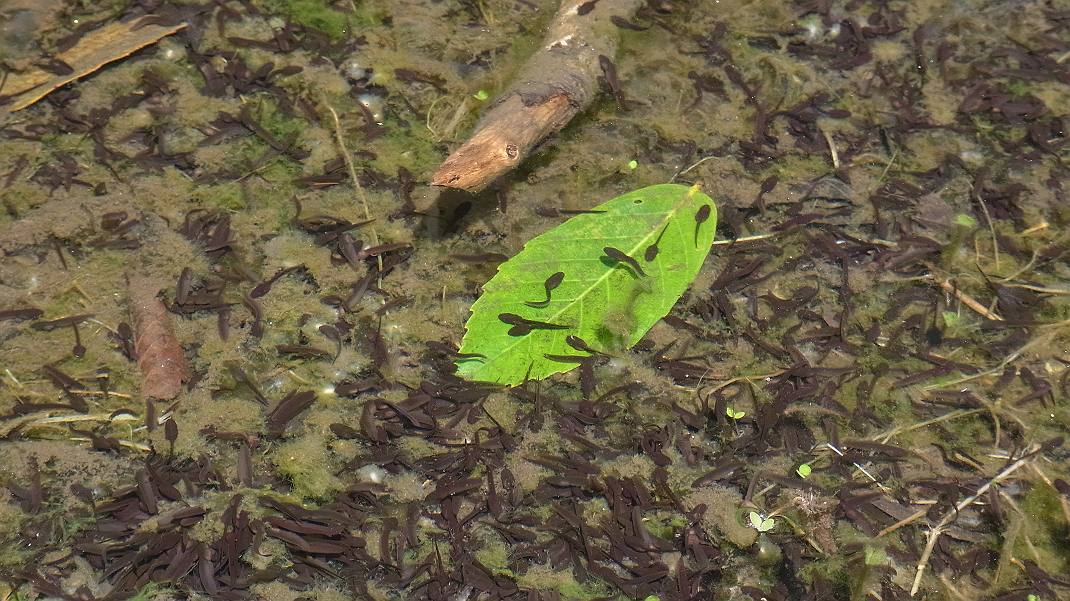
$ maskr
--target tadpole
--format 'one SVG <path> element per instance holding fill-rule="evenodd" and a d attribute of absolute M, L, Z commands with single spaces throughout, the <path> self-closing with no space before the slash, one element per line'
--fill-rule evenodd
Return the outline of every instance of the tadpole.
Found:
<path fill-rule="evenodd" d="M 566 343 L 571 347 L 577 350 L 590 353 L 591 354 L 601 354 L 592 348 L 580 337 L 573 335 L 566 336 Z"/>
<path fill-rule="evenodd" d="M 659 244 L 662 237 L 667 229 L 668 225 L 667 223 L 662 229 L 655 241 L 649 246 L 647 248 L 644 253 L 644 258 L 646 262 L 652 262 L 657 256 L 659 252 Z"/>
<path fill-rule="evenodd" d="M 527 319 L 515 314 L 509 313 L 501 313 L 497 316 L 502 322 L 514 326 L 507 332 L 511 336 L 522 336 L 528 334 L 534 329 L 561 330 L 568 329 L 570 326 L 537 321 Z"/>
<path fill-rule="evenodd" d="M 624 263 L 631 267 L 638 274 L 643 277 L 647 277 L 647 275 L 636 260 L 622 251 L 612 247 L 604 247 L 603 252 L 611 259 L 615 261 Z"/>
<path fill-rule="evenodd" d="M 549 305 L 551 298 L 551 292 L 555 289 L 562 283 L 565 274 L 562 272 L 556 272 L 547 278 L 544 283 L 544 286 L 546 298 L 542 301 L 531 301 L 525 302 L 526 305 L 533 308 L 544 308 Z"/>
<path fill-rule="evenodd" d="M 708 204 L 704 204 L 697 212 L 695 216 L 696 225 L 695 228 L 695 246 L 698 247 L 697 241 L 698 233 L 702 223 L 704 223 L 709 217 L 711 213 L 711 206 Z"/>

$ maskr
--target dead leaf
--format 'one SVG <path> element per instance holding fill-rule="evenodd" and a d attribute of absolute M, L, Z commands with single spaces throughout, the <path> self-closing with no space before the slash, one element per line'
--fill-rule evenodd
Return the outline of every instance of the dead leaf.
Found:
<path fill-rule="evenodd" d="M 1 91 L 5 96 L 14 97 L 14 104 L 7 109 L 14 112 L 30 106 L 60 87 L 94 72 L 107 64 L 123 58 L 186 27 L 186 23 L 168 26 L 151 24 L 138 27 L 139 20 L 110 23 L 83 36 L 75 46 L 54 57 L 72 67 L 72 72 L 65 75 L 58 75 L 37 68 L 23 73 L 9 73 Z"/>

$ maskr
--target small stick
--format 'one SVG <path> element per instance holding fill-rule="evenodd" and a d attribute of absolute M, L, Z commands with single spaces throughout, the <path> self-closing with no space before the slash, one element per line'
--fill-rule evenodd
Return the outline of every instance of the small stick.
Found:
<path fill-rule="evenodd" d="M 729 245 L 739 243 L 743 243 L 762 240 L 774 237 L 779 233 L 768 233 L 764 234 L 760 234 L 735 238 L 722 240 L 717 240 L 712 243 L 713 246 L 722 245 Z"/>
<path fill-rule="evenodd" d="M 1026 284 L 1007 284 L 1006 287 L 1024 289 L 1046 294 L 1057 295 L 1070 295 L 1070 289 L 1056 288 L 1051 288 L 1042 286 L 1038 286 Z"/>
<path fill-rule="evenodd" d="M 941 288 L 954 296 L 967 307 L 990 320 L 997 321 L 1003 321 L 1003 318 L 996 314 L 964 292 L 962 291 L 949 280 L 946 279 L 939 282 Z"/>
<path fill-rule="evenodd" d="M 1039 251 L 1034 250 L 1031 258 L 1027 264 L 1012 274 L 1001 279 L 1002 282 L 1007 282 L 1015 279 L 1032 268 L 1039 256 Z"/>
<path fill-rule="evenodd" d="M 1030 461 L 1039 448 L 1035 446 L 1020 458 L 997 474 L 983 485 L 972 495 L 958 503 L 953 509 L 946 512 L 938 523 L 930 530 L 925 548 L 921 556 L 910 593 L 911 597 L 915 596 L 920 587 L 921 581 L 933 550 L 939 537 L 948 526 L 958 517 L 959 513 L 983 495 L 993 486 L 1009 476 Z"/>
<path fill-rule="evenodd" d="M 669 180 L 669 184 L 675 182 L 676 178 L 687 173 L 705 162 L 719 157 L 714 155 L 710 155 L 702 158 L 692 164 L 684 169 L 675 173 L 673 177 Z"/>
<path fill-rule="evenodd" d="M 888 488 L 882 484 L 860 464 L 852 461 L 852 465 L 853 465 L 881 489 L 882 491 L 887 492 Z M 845 457 L 845 453 L 832 444 L 827 441 L 824 446 L 833 451 L 842 458 Z"/>
<path fill-rule="evenodd" d="M 71 390 L 66 393 L 68 394 L 82 396 L 103 396 L 107 397 L 109 396 L 126 399 L 132 399 L 134 395 L 112 391 L 92 390 L 85 390 L 79 391 Z"/>
<path fill-rule="evenodd" d="M 617 46 L 617 29 L 612 22 L 613 17 L 628 19 L 639 7 L 641 0 L 598 0 L 597 5 L 587 0 L 563 0 L 548 28 L 542 46 L 525 63 L 509 88 L 495 100 L 477 125 L 471 137 L 445 160 L 432 177 L 432 185 L 465 190 L 474 193 L 481 191 L 496 179 L 515 168 L 547 137 L 561 129 L 590 104 L 599 93 L 599 77 L 603 75 L 599 57 L 614 57 Z M 580 10 L 581 5 L 592 5 L 590 9 Z"/>
<path fill-rule="evenodd" d="M 897 435 L 918 429 L 947 420 L 970 415 L 981 412 L 983 409 L 976 408 L 963 410 L 964 409 L 955 410 L 940 416 L 905 427 L 897 427 L 886 433 L 879 434 L 871 437 L 871 440 L 879 441 L 883 444 L 887 444 L 890 439 Z"/>
<path fill-rule="evenodd" d="M 904 518 L 880 531 L 875 538 L 880 538 L 905 526 L 919 519 L 927 514 L 927 509 L 922 509 Z"/>
<path fill-rule="evenodd" d="M 362 206 L 365 221 L 372 221 L 365 191 L 360 183 L 356 173 L 354 163 L 345 143 L 340 120 L 337 113 L 334 108 L 328 105 L 327 107 L 333 118 L 335 128 L 335 137 L 338 144 L 351 181 L 357 193 L 357 196 Z M 380 245 L 379 239 L 374 224 L 371 224 L 370 229 L 374 247 Z M 381 273 L 383 268 L 383 264 L 381 255 L 377 255 L 377 265 Z"/>
<path fill-rule="evenodd" d="M 992 238 L 995 266 L 997 270 L 1000 265 L 1000 256 L 997 235 L 994 228 L 994 225 L 986 204 L 980 195 L 980 193 L 975 191 L 975 196 L 977 199 L 987 223 Z"/>
<path fill-rule="evenodd" d="M 117 415 L 107 414 L 80 414 L 51 416 L 42 418 L 27 424 L 27 428 L 53 424 L 85 422 L 88 421 L 106 421 L 114 423 L 134 421 L 140 421 L 140 417 L 127 413 L 121 413 Z"/>
<path fill-rule="evenodd" d="M 1046 335 L 1033 338 L 1008 355 L 996 365 L 984 371 L 962 377 L 946 382 L 925 386 L 924 391 L 954 386 L 1001 372 L 1009 364 L 1014 361 L 1031 348 L 1047 340 L 1051 337 Z"/>
<path fill-rule="evenodd" d="M 839 156 L 834 142 L 830 134 L 827 130 L 821 129 L 823 135 L 829 148 L 832 162 L 834 169 L 838 169 L 840 166 Z"/>
<path fill-rule="evenodd" d="M 1021 232 L 1021 235 L 1025 236 L 1033 234 L 1047 229 L 1050 225 L 1047 221 L 1043 221 L 1036 225 L 1026 229 Z"/>
<path fill-rule="evenodd" d="M 1011 509 L 1023 519 L 1027 516 L 1025 513 L 1014 499 L 1006 492 L 1001 489 L 998 493 L 1011 508 Z M 1038 552 L 1027 531 L 1024 529 L 1020 534 L 1030 552 L 1033 556 L 1034 560 L 1038 564 L 1042 562 Z M 1017 562 L 1017 558 L 1011 557 L 1011 562 Z M 1031 467 L 1035 468 L 1035 464 L 1030 464 Z M 1024 569 L 1023 565 L 1016 563 L 1018 565 Z"/>
<path fill-rule="evenodd" d="M 151 453 L 153 450 L 151 446 L 141 443 L 119 439 L 117 441 L 120 446 L 147 453 Z M 68 440 L 76 442 L 91 442 L 90 438 L 82 437 L 70 437 Z"/>

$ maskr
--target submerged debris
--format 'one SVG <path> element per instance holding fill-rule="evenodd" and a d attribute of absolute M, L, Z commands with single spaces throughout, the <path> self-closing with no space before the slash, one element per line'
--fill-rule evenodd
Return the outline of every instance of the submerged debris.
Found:
<path fill-rule="evenodd" d="M 181 346 L 175 335 L 170 316 L 163 302 L 157 297 L 159 289 L 150 278 L 133 275 L 128 278 L 128 294 L 131 317 L 134 324 L 134 348 L 141 375 L 141 392 L 144 397 L 165 400 L 173 399 L 181 392 L 183 383 L 191 378 L 189 363 Z"/>

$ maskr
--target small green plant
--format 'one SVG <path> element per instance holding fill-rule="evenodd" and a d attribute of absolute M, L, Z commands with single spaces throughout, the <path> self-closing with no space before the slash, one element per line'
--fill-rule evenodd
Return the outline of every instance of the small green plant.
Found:
<path fill-rule="evenodd" d="M 637 343 L 656 322 L 665 316 L 694 280 L 711 248 L 716 227 L 716 209 L 712 200 L 697 187 L 663 183 L 627 193 L 572 218 L 529 241 L 520 252 L 500 266 L 497 273 L 483 288 L 483 295 L 474 303 L 460 350 L 457 374 L 467 379 L 513 385 L 573 369 L 592 356 L 617 354 Z"/>
<path fill-rule="evenodd" d="M 742 419 L 746 415 L 746 411 L 737 410 L 730 406 L 726 407 L 726 415 L 733 420 L 732 423 L 734 432 L 737 437 L 741 434 L 738 427 L 738 420 Z"/>
<path fill-rule="evenodd" d="M 642 600 L 644 601 L 660 601 L 660 597 L 656 595 L 649 595 Z"/>
<path fill-rule="evenodd" d="M 978 221 L 969 214 L 961 213 L 954 216 L 954 223 L 959 226 L 967 228 L 972 228 L 976 226 Z"/>
<path fill-rule="evenodd" d="M 638 166 L 638 161 L 634 159 L 631 159 L 627 164 L 627 168 L 632 171 L 634 171 Z"/>
<path fill-rule="evenodd" d="M 472 96 L 477 100 L 481 101 L 485 101 L 489 99 L 489 94 L 486 90 L 480 89 Z"/>
<path fill-rule="evenodd" d="M 751 511 L 749 514 L 749 519 L 751 526 L 759 532 L 768 532 L 775 526 L 775 522 L 773 518 L 763 516 L 757 512 Z"/>
<path fill-rule="evenodd" d="M 1032 593 L 1027 595 L 1027 601 L 1040 601 L 1040 597 L 1037 595 Z"/>
<path fill-rule="evenodd" d="M 942 311 L 942 317 L 947 328 L 951 329 L 955 327 L 959 324 L 960 320 L 960 316 L 957 312 L 949 311 Z"/>
<path fill-rule="evenodd" d="M 797 467 L 796 472 L 800 478 L 806 479 L 812 474 L 812 467 L 808 463 L 804 463 Z"/>

